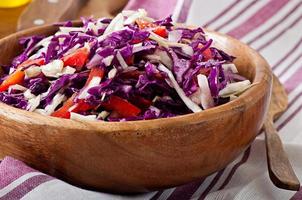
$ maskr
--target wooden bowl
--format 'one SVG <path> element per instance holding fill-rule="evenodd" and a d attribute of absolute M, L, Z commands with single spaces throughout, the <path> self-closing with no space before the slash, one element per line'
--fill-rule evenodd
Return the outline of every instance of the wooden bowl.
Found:
<path fill-rule="evenodd" d="M 254 139 L 262 126 L 267 112 L 271 94 L 272 74 L 266 61 L 257 53 L 246 45 L 228 36 L 208 31 L 207 34 L 216 41 L 216 45 L 228 53 L 237 57 L 235 61 L 240 73 L 248 77 L 255 85 L 235 100 L 226 104 L 197 113 L 170 118 L 144 121 L 118 122 L 81 122 L 44 116 L 11 107 L 0 102 L 0 156 L 12 156 L 23 161 L 32 167 L 81 187 L 105 191 L 129 193 L 150 191 L 183 184 L 211 174 L 225 167 L 247 148 Z M 54 26 L 45 26 L 19 32 L 0 40 L 0 65 L 9 64 L 12 58 L 22 51 L 17 41 L 20 37 L 32 35 L 48 35 L 54 33 L 58 28 Z"/>

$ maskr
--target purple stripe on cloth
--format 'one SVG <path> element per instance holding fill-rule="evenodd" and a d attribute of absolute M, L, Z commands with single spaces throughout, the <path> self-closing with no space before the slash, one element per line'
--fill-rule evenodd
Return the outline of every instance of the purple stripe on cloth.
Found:
<path fill-rule="evenodd" d="M 295 57 L 293 61 L 285 68 L 280 72 L 281 75 L 288 71 L 291 67 L 293 65 L 302 57 L 302 53 L 299 54 L 299 55 Z"/>
<path fill-rule="evenodd" d="M 251 2 L 246 6 L 239 12 L 236 14 L 230 19 L 226 22 L 222 24 L 222 25 L 215 29 L 217 31 L 218 31 L 235 20 L 237 18 L 245 12 L 250 8 L 256 4 L 256 3 L 260 1 L 255 0 Z"/>
<path fill-rule="evenodd" d="M 176 188 L 167 200 L 187 200 L 191 198 L 191 197 L 204 181 L 205 180 L 203 177 L 203 179 L 196 181 L 190 183 Z"/>
<path fill-rule="evenodd" d="M 211 190 L 216 184 L 219 180 L 223 173 L 224 173 L 225 169 L 223 169 L 219 171 L 213 179 L 210 184 L 201 195 L 199 198 L 199 200 L 203 200 L 208 194 Z"/>
<path fill-rule="evenodd" d="M 165 190 L 161 190 L 157 192 L 150 200 L 157 200 L 161 195 L 164 191 Z"/>
<path fill-rule="evenodd" d="M 302 187 L 300 187 L 300 190 L 294 194 L 295 195 L 291 197 L 290 200 L 301 200 L 302 198 Z"/>
<path fill-rule="evenodd" d="M 225 180 L 219 188 L 218 190 L 224 189 L 225 187 L 230 181 L 238 168 L 246 162 L 247 162 L 248 159 L 250 155 L 251 147 L 251 145 L 244 153 L 244 154 L 241 160 L 233 166 L 233 167 Z"/>
<path fill-rule="evenodd" d="M 126 4 L 125 10 L 136 10 L 140 8 L 144 8 L 148 13 L 149 16 L 154 18 L 156 19 L 160 19 L 164 18 L 173 13 L 175 7 L 177 3 L 177 0 L 138 0 L 140 1 L 134 0 L 130 0 L 127 5 Z"/>
<path fill-rule="evenodd" d="M 258 51 L 260 51 L 272 43 L 277 39 L 282 36 L 285 32 L 293 27 L 302 19 L 302 15 L 300 15 L 297 19 L 288 26 L 281 31 L 275 36 L 267 42 L 259 47 L 257 50 Z"/>
<path fill-rule="evenodd" d="M 11 157 L 5 157 L 1 163 L 0 164 L 0 189 L 4 188 L 6 186 L 12 182 L 25 174 L 29 173 L 30 172 L 35 172 L 37 171 L 27 166 L 22 162 L 15 159 Z"/>
<path fill-rule="evenodd" d="M 278 132 L 280 130 L 292 120 L 302 109 L 302 103 L 285 121 L 282 121 L 284 122 L 280 124 L 277 128 Z"/>
<path fill-rule="evenodd" d="M 182 6 L 182 8 L 179 15 L 177 22 L 181 23 L 185 23 L 187 19 L 191 5 L 193 0 L 184 0 L 184 2 Z"/>
<path fill-rule="evenodd" d="M 228 6 L 223 10 L 215 17 L 203 25 L 205 27 L 207 27 L 213 23 L 217 20 L 224 16 L 226 14 L 238 4 L 241 0 L 237 0 L 235 1 L 231 4 Z"/>
<path fill-rule="evenodd" d="M 282 64 L 292 53 L 296 51 L 301 44 L 302 42 L 302 36 L 299 41 L 294 45 L 294 47 L 289 50 L 285 55 L 285 56 L 282 57 L 277 63 L 272 66 L 273 71 L 274 70 L 278 68 L 278 65 L 279 67 L 281 63 Z"/>
<path fill-rule="evenodd" d="M 290 10 L 286 15 L 275 23 L 273 24 L 264 31 L 258 35 L 254 38 L 247 42 L 248 46 L 249 45 L 256 41 L 271 31 L 280 24 L 284 21 L 294 13 L 295 13 L 296 9 L 297 11 L 298 9 L 302 4 L 302 2 L 299 2 L 298 4 L 293 7 L 294 8 Z"/>
<path fill-rule="evenodd" d="M 296 95 L 289 103 L 287 109 L 287 110 L 291 108 L 295 102 L 299 99 L 300 96 L 302 96 L 302 91 Z"/>
<path fill-rule="evenodd" d="M 290 92 L 294 89 L 300 84 L 301 84 L 302 80 L 302 67 L 300 67 L 298 71 L 284 84 L 288 92 Z M 302 105 L 299 106 L 299 107 L 295 109 L 293 113 L 286 118 L 277 128 L 277 130 L 280 130 L 285 126 L 301 111 L 302 107 Z M 291 108 L 296 101 L 302 96 L 302 92 L 301 92 L 298 94 L 290 101 L 287 109 Z"/>
<path fill-rule="evenodd" d="M 283 121 L 284 122 L 280 124 L 277 128 L 278 131 L 284 127 L 291 119 L 295 117 L 295 116 L 299 111 L 302 108 L 298 107 L 290 116 Z M 302 92 L 301 92 L 295 96 L 290 102 L 288 106 L 287 110 L 291 108 L 298 99 L 302 96 Z"/>
<path fill-rule="evenodd" d="M 11 191 L 2 197 L 1 196 L 0 200 L 13 200 L 20 199 L 32 190 L 43 183 L 54 179 L 54 178 L 47 175 L 39 175 L 32 177 L 25 181 L 21 184 L 19 185 Z"/>
<path fill-rule="evenodd" d="M 299 85 L 302 81 L 302 66 L 284 83 L 284 84 L 286 91 L 289 93 Z M 288 67 L 290 67 L 289 65 Z"/>
<path fill-rule="evenodd" d="M 248 33 L 254 29 L 258 27 L 273 16 L 274 15 L 285 5 L 290 1 L 288 0 L 279 0 L 277 1 L 270 1 L 255 13 L 248 19 L 246 21 L 229 31 L 228 34 L 236 38 L 241 38 Z"/>

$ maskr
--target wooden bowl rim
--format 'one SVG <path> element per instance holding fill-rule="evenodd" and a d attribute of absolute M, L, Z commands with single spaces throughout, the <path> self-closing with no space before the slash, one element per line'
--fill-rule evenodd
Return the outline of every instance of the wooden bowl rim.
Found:
<path fill-rule="evenodd" d="M 65 129 L 75 129 L 83 131 L 91 131 L 92 127 L 97 132 L 105 134 L 114 131 L 126 131 L 130 134 L 147 129 L 155 129 L 159 127 L 167 128 L 183 126 L 184 125 L 200 123 L 204 121 L 211 121 L 226 115 L 231 115 L 236 110 L 244 110 L 245 106 L 259 98 L 260 95 L 256 96 L 258 90 L 269 81 L 269 82 L 273 79 L 267 80 L 263 78 L 266 76 L 272 77 L 272 73 L 265 59 L 257 52 L 242 42 L 227 35 L 210 30 L 204 29 L 206 33 L 218 35 L 220 37 L 224 37 L 245 47 L 249 51 L 257 55 L 257 58 L 260 63 L 265 63 L 265 66 L 260 65 L 255 68 L 255 76 L 252 82 L 258 84 L 255 84 L 236 99 L 225 104 L 196 113 L 192 113 L 173 117 L 147 120 L 142 120 L 119 122 L 89 121 L 83 121 L 83 122 L 67 119 L 46 116 L 36 113 L 27 111 L 10 106 L 4 103 L 0 102 L 0 114 L 4 113 L 9 113 L 13 114 L 5 117 L 12 120 L 30 124 L 43 125 Z M 55 30 L 56 25 L 43 25 L 45 26 L 36 27 L 20 31 L 0 39 L 0 43 L 4 43 L 14 37 L 19 39 L 21 37 L 25 35 L 34 35 L 36 31 L 37 33 L 44 29 Z M 72 21 L 74 26 L 80 25 L 81 21 Z M 270 70 L 262 70 L 266 68 Z M 251 97 L 253 98 L 246 98 Z"/>

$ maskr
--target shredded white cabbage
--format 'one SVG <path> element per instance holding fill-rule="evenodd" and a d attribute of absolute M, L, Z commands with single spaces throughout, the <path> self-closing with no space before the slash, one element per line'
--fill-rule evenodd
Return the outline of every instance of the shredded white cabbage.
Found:
<path fill-rule="evenodd" d="M 85 31 L 83 27 L 60 27 L 60 31 L 63 33 L 78 32 L 84 32 Z"/>
<path fill-rule="evenodd" d="M 133 13 L 130 15 L 128 15 L 128 17 L 125 21 L 124 23 L 125 25 L 134 23 L 137 19 L 144 17 L 148 16 L 147 15 L 147 12 L 143 9 L 138 9 L 138 11 Z"/>
<path fill-rule="evenodd" d="M 106 67 L 111 65 L 112 61 L 114 57 L 115 56 L 112 55 L 108 56 L 101 61 L 105 64 Z"/>
<path fill-rule="evenodd" d="M 241 93 L 247 89 L 251 86 L 251 82 L 249 80 L 245 80 L 243 81 L 227 84 L 226 87 L 224 89 L 220 90 L 219 95 L 219 96 L 223 97 L 227 97 L 232 95 L 236 95 Z"/>
<path fill-rule="evenodd" d="M 64 65 L 63 61 L 58 59 L 57 60 L 53 60 L 53 61 L 45 65 L 40 66 L 43 74 L 47 77 L 58 77 L 58 74 L 62 72 Z"/>
<path fill-rule="evenodd" d="M 46 115 L 49 115 L 53 113 L 58 105 L 62 103 L 66 98 L 65 95 L 59 93 L 57 94 L 56 94 L 52 100 L 52 102 L 48 105 L 46 106 L 44 110 L 45 110 Z"/>
<path fill-rule="evenodd" d="M 42 99 L 43 98 L 46 97 L 49 93 L 51 89 L 51 87 L 49 87 L 47 91 L 41 94 Z"/>
<path fill-rule="evenodd" d="M 124 10 L 123 9 L 122 14 L 124 17 L 128 17 L 134 14 L 135 13 L 137 12 L 133 10 Z"/>
<path fill-rule="evenodd" d="M 101 101 L 104 101 L 106 96 L 106 93 L 103 93 L 101 97 Z"/>
<path fill-rule="evenodd" d="M 235 100 L 237 97 L 238 99 L 238 97 L 234 95 L 230 95 L 229 98 L 230 96 L 230 101 Z"/>
<path fill-rule="evenodd" d="M 114 31 L 116 31 L 121 30 L 124 26 L 124 15 L 123 17 L 122 13 L 120 13 L 114 18 L 113 18 L 111 22 L 107 27 L 104 33 L 104 35 L 106 35 Z"/>
<path fill-rule="evenodd" d="M 96 26 L 97 30 L 98 30 L 105 27 L 107 25 L 101 22 L 103 20 L 101 19 L 99 20 L 96 22 Z"/>
<path fill-rule="evenodd" d="M 106 111 L 101 111 L 103 112 L 100 112 L 97 118 L 97 119 L 101 119 L 104 120 L 106 117 L 110 115 L 110 112 Z"/>
<path fill-rule="evenodd" d="M 70 115 L 70 119 L 78 121 L 95 121 L 97 120 L 97 116 L 95 115 L 82 115 L 77 113 L 71 112 Z"/>
<path fill-rule="evenodd" d="M 238 73 L 238 71 L 236 65 L 232 63 L 228 63 L 230 64 L 222 64 L 222 67 L 224 71 L 228 71 L 229 70 L 233 72 L 234 73 Z"/>
<path fill-rule="evenodd" d="M 182 31 L 180 30 L 172 30 L 174 31 L 170 31 L 168 35 L 168 41 L 173 42 L 179 42 L 180 38 L 181 40 L 182 35 Z"/>
<path fill-rule="evenodd" d="M 94 34 L 97 34 L 98 32 L 99 27 L 96 26 L 93 22 L 89 22 L 87 25 L 86 29 L 83 31 L 86 32 L 90 30 L 92 30 Z"/>
<path fill-rule="evenodd" d="M 154 53 L 154 54 L 147 55 L 146 58 L 148 58 L 150 60 L 155 61 L 161 63 L 170 69 L 172 69 L 173 63 L 172 59 L 170 57 L 166 51 L 164 50 L 155 49 L 157 50 Z"/>
<path fill-rule="evenodd" d="M 26 77 L 30 78 L 38 76 L 41 72 L 41 68 L 38 66 L 32 66 L 24 70 Z"/>
<path fill-rule="evenodd" d="M 192 100 L 192 101 L 198 105 L 201 105 L 200 94 L 200 90 L 196 90 L 196 92 L 195 92 L 188 97 Z"/>
<path fill-rule="evenodd" d="M 117 51 L 116 57 L 118 60 L 123 69 L 129 68 L 128 67 L 128 66 L 124 59 L 120 53 L 120 51 Z"/>
<path fill-rule="evenodd" d="M 101 78 L 96 76 L 92 78 L 87 87 L 85 87 L 83 91 L 79 94 L 78 98 L 80 99 L 84 99 L 89 96 L 88 90 L 91 88 L 99 85 L 101 81 Z"/>
<path fill-rule="evenodd" d="M 181 43 L 176 42 L 172 42 L 158 35 L 151 31 L 149 31 L 150 35 L 149 38 L 156 41 L 161 46 L 166 47 L 164 48 L 173 47 L 180 47 L 184 53 L 189 55 L 193 55 L 193 51 L 192 47 L 189 46 L 189 45 Z"/>
<path fill-rule="evenodd" d="M 74 74 L 76 71 L 76 69 L 72 67 L 68 66 L 64 67 L 62 71 L 59 75 L 72 74 Z"/>
<path fill-rule="evenodd" d="M 181 47 L 181 48 L 184 53 L 190 56 L 192 56 L 194 52 L 192 47 L 188 45 L 184 46 Z"/>
<path fill-rule="evenodd" d="M 149 17 L 145 16 L 147 17 L 142 17 L 141 19 L 147 22 L 154 22 L 155 20 L 153 18 Z"/>
<path fill-rule="evenodd" d="M 75 52 L 76 50 L 80 48 L 81 45 L 79 44 L 77 44 L 75 45 L 62 55 L 65 55 L 63 56 L 68 55 Z"/>
<path fill-rule="evenodd" d="M 46 111 L 43 109 L 35 109 L 34 112 L 37 113 L 44 115 L 47 115 Z"/>
<path fill-rule="evenodd" d="M 11 74 L 16 71 L 16 69 L 11 67 L 9 70 L 9 74 Z"/>
<path fill-rule="evenodd" d="M 156 47 L 153 45 L 146 46 L 142 46 L 142 43 L 138 43 L 139 44 L 135 44 L 133 47 L 132 53 L 136 53 L 147 49 L 154 48 Z"/>
<path fill-rule="evenodd" d="M 208 109 L 209 108 L 214 107 L 214 101 L 212 97 L 208 82 L 207 77 L 205 75 L 201 74 L 200 73 L 197 77 L 197 79 L 200 91 L 200 98 L 201 104 L 204 109 Z"/>
<path fill-rule="evenodd" d="M 8 91 L 10 94 L 12 90 L 25 91 L 27 90 L 27 88 L 18 84 L 13 85 L 9 86 Z"/>
<path fill-rule="evenodd" d="M 39 51 L 28 58 L 30 60 L 32 60 L 38 58 L 44 53 L 47 51 L 47 46 L 44 47 L 39 50 L 37 50 Z"/>
<path fill-rule="evenodd" d="M 54 36 L 49 36 L 45 38 L 38 42 L 33 49 L 35 49 L 35 48 L 40 46 L 47 47 L 48 47 L 49 43 L 50 45 L 51 40 L 53 37 Z"/>
<path fill-rule="evenodd" d="M 143 43 L 141 41 L 140 43 L 134 44 L 133 47 L 132 52 L 134 53 L 139 52 L 135 49 L 138 49 L 142 47 Z"/>
<path fill-rule="evenodd" d="M 164 65 L 160 64 L 159 63 L 158 69 L 168 74 L 168 76 L 172 84 L 174 89 L 175 89 L 179 96 L 181 98 L 188 108 L 194 112 L 199 112 L 203 110 L 189 98 L 187 97 L 182 89 L 178 84 L 174 77 L 172 72 L 167 68 Z"/>
<path fill-rule="evenodd" d="M 30 89 L 27 89 L 23 94 L 26 100 L 27 98 L 27 100 L 37 97 L 33 94 L 32 94 Z"/>
<path fill-rule="evenodd" d="M 111 69 L 108 73 L 108 78 L 111 79 L 115 77 L 117 72 L 117 70 L 118 69 L 115 68 Z"/>
<path fill-rule="evenodd" d="M 150 35 L 149 34 L 149 38 L 157 42 L 158 42 L 158 44 L 166 48 L 170 47 L 169 46 L 169 41 L 162 37 L 156 34 L 152 31 L 149 31 Z"/>
<path fill-rule="evenodd" d="M 28 100 L 28 111 L 32 111 L 31 112 L 35 110 L 39 105 L 41 100 L 41 95 L 39 95 L 33 98 Z"/>

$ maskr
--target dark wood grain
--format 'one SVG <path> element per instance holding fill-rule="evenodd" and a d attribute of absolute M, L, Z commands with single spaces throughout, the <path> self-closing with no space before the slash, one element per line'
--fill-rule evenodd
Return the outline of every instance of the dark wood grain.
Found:
<path fill-rule="evenodd" d="M 253 50 L 239 41 L 215 32 L 207 32 L 225 51 L 237 57 L 235 62 L 240 73 L 248 77 L 256 84 L 238 98 L 230 103 L 198 113 L 163 119 L 143 121 L 121 122 L 81 122 L 44 116 L 11 107 L 0 102 L 0 156 L 9 155 L 21 160 L 36 169 L 60 178 L 75 185 L 93 189 L 118 192 L 143 192 L 180 185 L 211 174 L 225 167 L 249 146 L 257 135 L 262 126 L 268 110 L 271 91 L 272 75 L 267 62 Z M 14 56 L 21 51 L 17 41 L 21 37 L 36 34 L 50 35 L 56 31 L 58 27 L 46 26 L 23 31 L 0 40 L 0 64 L 8 64 Z"/>
<path fill-rule="evenodd" d="M 292 167 L 285 152 L 280 138 L 276 130 L 273 125 L 273 120 L 276 119 L 287 109 L 288 101 L 287 95 L 282 85 L 279 81 L 277 77 L 274 76 L 273 82 L 273 86 L 272 99 L 270 105 L 268 116 L 266 122 L 264 123 L 264 127 L 266 139 L 266 145 L 268 168 L 270 177 L 272 181 L 277 187 L 290 190 L 299 190 L 300 186 L 300 183 L 292 168 Z"/>

